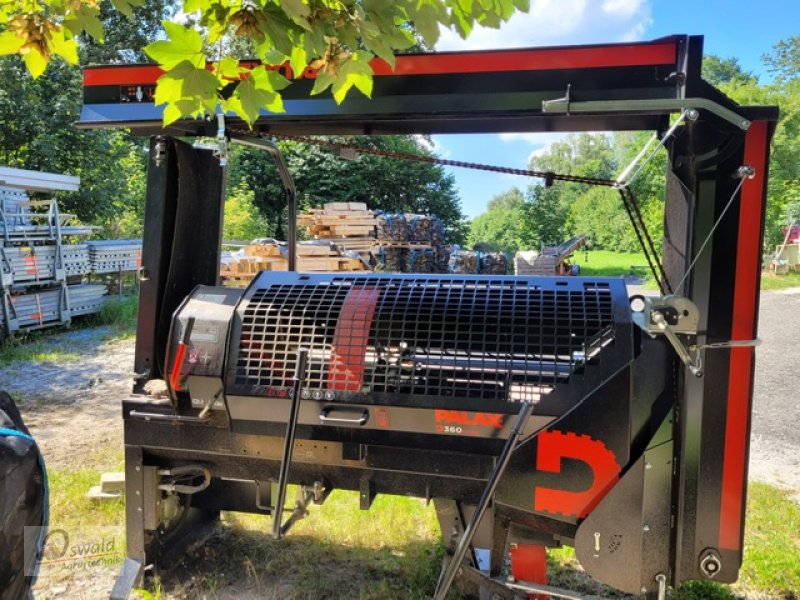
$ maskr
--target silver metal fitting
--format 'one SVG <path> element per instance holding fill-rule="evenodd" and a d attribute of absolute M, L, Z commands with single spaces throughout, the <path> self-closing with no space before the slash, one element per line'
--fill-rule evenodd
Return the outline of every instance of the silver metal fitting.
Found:
<path fill-rule="evenodd" d="M 699 566 L 701 573 L 707 577 L 712 579 L 718 575 L 722 568 L 721 558 L 716 549 L 706 549 L 701 555 Z"/>
<path fill-rule="evenodd" d="M 753 179 L 756 174 L 755 168 L 749 165 L 743 165 L 738 169 L 736 174 L 738 178 L 742 178 Z"/>
<path fill-rule="evenodd" d="M 156 140 L 155 144 L 153 148 L 152 157 L 154 163 L 156 167 L 161 167 L 164 163 L 166 159 L 167 149 L 166 138 L 159 136 Z"/>

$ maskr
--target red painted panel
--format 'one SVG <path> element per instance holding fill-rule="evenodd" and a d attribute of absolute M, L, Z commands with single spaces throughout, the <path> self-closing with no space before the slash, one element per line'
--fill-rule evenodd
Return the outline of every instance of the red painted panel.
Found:
<path fill-rule="evenodd" d="M 570 491 L 537 486 L 534 492 L 534 511 L 581 517 L 586 517 L 618 481 L 621 470 L 614 453 L 608 449 L 602 441 L 595 440 L 586 435 L 577 435 L 573 432 L 545 431 L 538 436 L 536 466 L 536 470 L 553 473 L 561 473 L 562 458 L 582 461 L 592 469 L 593 481 L 590 487 L 581 491 Z"/>
<path fill-rule="evenodd" d="M 751 126 L 745 138 L 744 163 L 755 168 L 755 177 L 744 182 L 741 193 L 734 294 L 732 340 L 750 340 L 755 337 L 755 331 L 761 248 L 761 220 L 766 190 L 766 165 L 768 134 L 768 122 L 756 121 Z M 719 545 L 722 549 L 738 550 L 741 546 L 744 490 L 746 472 L 747 442 L 751 402 L 753 359 L 753 348 L 731 348 L 725 432 L 725 443 L 720 514 Z"/>
<path fill-rule="evenodd" d="M 377 288 L 353 288 L 347 294 L 335 329 L 331 351 L 328 379 L 328 388 L 332 390 L 345 391 L 360 391 L 363 386 L 366 350 L 369 339 L 369 334 L 378 298 L 380 293 Z"/>
<path fill-rule="evenodd" d="M 371 64 L 376 76 L 409 75 L 438 75 L 454 73 L 485 73 L 519 71 L 532 71 L 675 64 L 677 49 L 675 42 L 651 44 L 633 44 L 610 46 L 470 52 L 460 52 L 398 56 L 394 71 L 383 59 L 374 59 Z M 84 70 L 84 86 L 153 84 L 164 72 L 155 65 L 89 67 Z"/>

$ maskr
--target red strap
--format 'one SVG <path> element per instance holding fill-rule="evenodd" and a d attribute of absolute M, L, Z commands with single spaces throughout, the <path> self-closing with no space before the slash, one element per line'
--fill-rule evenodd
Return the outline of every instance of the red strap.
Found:
<path fill-rule="evenodd" d="M 374 288 L 352 288 L 346 296 L 334 334 L 328 374 L 328 389 L 340 391 L 360 391 L 363 385 L 366 349 L 368 344 L 370 331 L 380 291 Z"/>

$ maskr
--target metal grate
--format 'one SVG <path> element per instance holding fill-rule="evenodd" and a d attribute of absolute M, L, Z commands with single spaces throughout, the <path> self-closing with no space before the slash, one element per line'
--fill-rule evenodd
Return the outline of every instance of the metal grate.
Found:
<path fill-rule="evenodd" d="M 333 277 L 325 281 L 312 283 L 276 283 L 255 290 L 241 315 L 241 341 L 234 377 L 236 386 L 291 387 L 298 349 L 308 348 L 309 358 L 303 396 L 330 400 L 357 393 L 534 402 L 570 376 L 613 340 L 614 322 L 611 291 L 602 283 L 588 283 L 577 289 L 547 289 L 526 280 L 394 277 L 368 278 Z"/>

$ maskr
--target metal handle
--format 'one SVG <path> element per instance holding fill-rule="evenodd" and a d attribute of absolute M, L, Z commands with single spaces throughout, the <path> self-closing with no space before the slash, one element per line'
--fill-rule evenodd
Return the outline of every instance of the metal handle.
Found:
<path fill-rule="evenodd" d="M 211 416 L 210 414 L 203 416 L 176 415 L 172 414 L 145 412 L 136 410 L 132 410 L 128 413 L 130 417 L 143 419 L 147 421 L 165 421 L 191 423 L 205 423 L 210 420 Z"/>
<path fill-rule="evenodd" d="M 332 423 L 355 424 L 362 426 L 366 424 L 369 418 L 369 412 L 366 408 L 362 410 L 360 416 L 352 418 L 344 417 L 334 417 L 328 416 L 330 413 L 337 410 L 336 408 L 323 408 L 319 416 L 321 422 L 326 423 Z"/>

